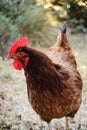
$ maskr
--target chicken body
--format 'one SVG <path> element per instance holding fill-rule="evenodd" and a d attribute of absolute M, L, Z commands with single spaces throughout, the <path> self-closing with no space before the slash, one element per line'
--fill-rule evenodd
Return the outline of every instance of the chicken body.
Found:
<path fill-rule="evenodd" d="M 60 118 L 66 116 L 74 117 L 75 114 L 78 110 L 82 100 L 82 81 L 80 75 L 77 70 L 76 67 L 76 63 L 74 57 L 70 60 L 72 60 L 69 64 L 67 60 L 68 56 L 66 53 L 69 53 L 67 49 L 66 51 L 63 56 L 62 50 L 60 53 L 59 51 L 59 64 L 55 64 L 56 62 L 58 63 L 58 57 L 55 59 L 54 53 L 50 55 L 52 60 L 51 60 L 46 56 L 44 54 L 34 50 L 31 50 L 31 53 L 33 53 L 33 55 L 29 53 L 30 59 L 29 63 L 25 69 L 25 74 L 26 78 L 27 86 L 29 101 L 33 108 L 40 116 L 44 121 L 49 122 L 53 119 L 56 118 Z M 35 52 L 35 56 L 34 54 Z M 61 55 L 61 59 L 60 57 Z M 65 57 L 66 55 L 66 59 Z M 53 63 L 52 61 L 53 59 Z M 72 63 L 73 61 L 73 65 Z M 75 65 L 74 63 L 75 61 Z"/>
<path fill-rule="evenodd" d="M 74 117 L 80 106 L 82 99 L 82 80 L 80 75 L 77 69 L 77 66 L 76 61 L 72 53 L 64 30 L 64 33 L 61 33 L 58 38 L 57 42 L 54 46 L 49 49 L 49 53 L 48 56 L 41 52 L 26 46 L 24 47 L 19 47 L 16 51 L 15 53 L 16 61 L 18 60 L 18 66 L 21 62 L 21 67 L 22 65 L 25 73 L 27 86 L 28 97 L 29 101 L 33 108 L 39 115 L 42 119 L 43 120 L 49 123 L 52 119 L 56 118 L 69 117 Z M 25 59 L 26 57 L 26 61 Z"/>
<path fill-rule="evenodd" d="M 60 34 L 60 35 L 55 46 L 49 49 L 49 58 L 44 54 L 35 50 L 29 49 L 30 53 L 29 51 L 30 60 L 29 63 L 25 69 L 25 73 L 27 84 L 27 86 L 29 101 L 31 104 L 33 108 L 40 116 L 44 121 L 49 122 L 53 119 L 56 118 L 60 118 L 65 116 L 74 117 L 74 116 L 78 110 L 82 100 L 82 80 L 80 75 L 77 69 L 77 66 L 76 61 L 72 53 L 67 39 L 66 34 Z"/>

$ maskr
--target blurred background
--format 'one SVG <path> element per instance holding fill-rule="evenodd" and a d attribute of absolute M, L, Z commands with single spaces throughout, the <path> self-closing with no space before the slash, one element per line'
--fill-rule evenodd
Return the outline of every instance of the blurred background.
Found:
<path fill-rule="evenodd" d="M 57 36 L 60 31 L 61 24 L 65 21 L 67 22 L 67 36 L 68 38 L 74 54 L 77 60 L 78 65 L 78 69 L 80 72 L 82 76 L 83 80 L 83 102 L 80 110 L 77 115 L 77 117 L 75 121 L 75 126 L 70 129 L 74 130 L 72 129 L 76 127 L 76 130 L 86 130 L 87 128 L 87 115 L 86 117 L 87 109 L 87 55 L 87 0 L 0 0 L 0 130 L 4 130 L 8 129 L 15 130 L 30 130 L 30 129 L 35 127 L 36 130 L 40 130 L 37 124 L 39 122 L 39 118 L 34 112 L 29 104 L 27 100 L 27 94 L 24 73 L 23 75 L 23 71 L 21 72 L 15 71 L 12 67 L 11 62 L 7 61 L 5 57 L 7 56 L 8 52 L 9 49 L 13 41 L 19 37 L 20 36 L 27 36 L 29 40 L 29 46 L 31 46 L 40 50 L 46 53 L 47 52 L 47 48 L 51 46 L 56 42 Z M 63 126 L 64 122 L 63 120 L 60 122 L 55 121 L 54 120 L 53 125 L 56 129 L 61 128 L 57 130 L 63 130 Z M 79 125 L 82 124 L 81 126 Z"/>

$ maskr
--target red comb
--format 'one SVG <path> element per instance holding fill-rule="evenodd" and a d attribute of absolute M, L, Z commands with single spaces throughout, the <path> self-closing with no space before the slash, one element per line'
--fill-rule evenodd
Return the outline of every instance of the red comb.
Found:
<path fill-rule="evenodd" d="M 22 38 L 15 41 L 14 42 L 11 47 L 9 51 L 9 54 L 12 55 L 14 54 L 16 50 L 20 47 L 23 47 L 28 45 L 28 39 L 26 37 L 22 37 Z"/>

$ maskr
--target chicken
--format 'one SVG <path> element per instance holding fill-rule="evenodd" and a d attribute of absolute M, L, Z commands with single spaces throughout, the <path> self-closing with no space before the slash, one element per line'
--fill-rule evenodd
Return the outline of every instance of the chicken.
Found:
<path fill-rule="evenodd" d="M 9 51 L 9 58 L 11 58 L 14 60 L 13 63 L 14 68 L 18 70 L 24 69 L 24 71 L 26 79 L 28 96 L 29 101 L 32 107 L 40 117 L 42 120 L 48 122 L 46 123 L 50 123 L 51 120 L 55 118 L 70 117 L 74 117 L 80 106 L 82 99 L 82 79 L 77 69 L 77 66 L 75 58 L 72 53 L 69 43 L 66 36 L 66 26 L 64 23 L 61 29 L 61 33 L 58 37 L 57 42 L 53 47 L 49 48 L 49 52 L 48 56 L 45 54 L 35 49 L 28 47 L 28 38 L 24 37 L 15 41 L 11 47 Z"/>

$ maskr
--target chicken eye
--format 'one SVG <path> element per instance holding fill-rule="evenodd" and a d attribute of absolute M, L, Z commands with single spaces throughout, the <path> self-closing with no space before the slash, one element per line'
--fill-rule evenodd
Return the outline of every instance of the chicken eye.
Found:
<path fill-rule="evenodd" d="M 22 51 L 22 48 L 20 48 L 19 51 Z"/>
<path fill-rule="evenodd" d="M 19 52 L 19 55 L 22 56 L 23 54 L 23 52 Z"/>

